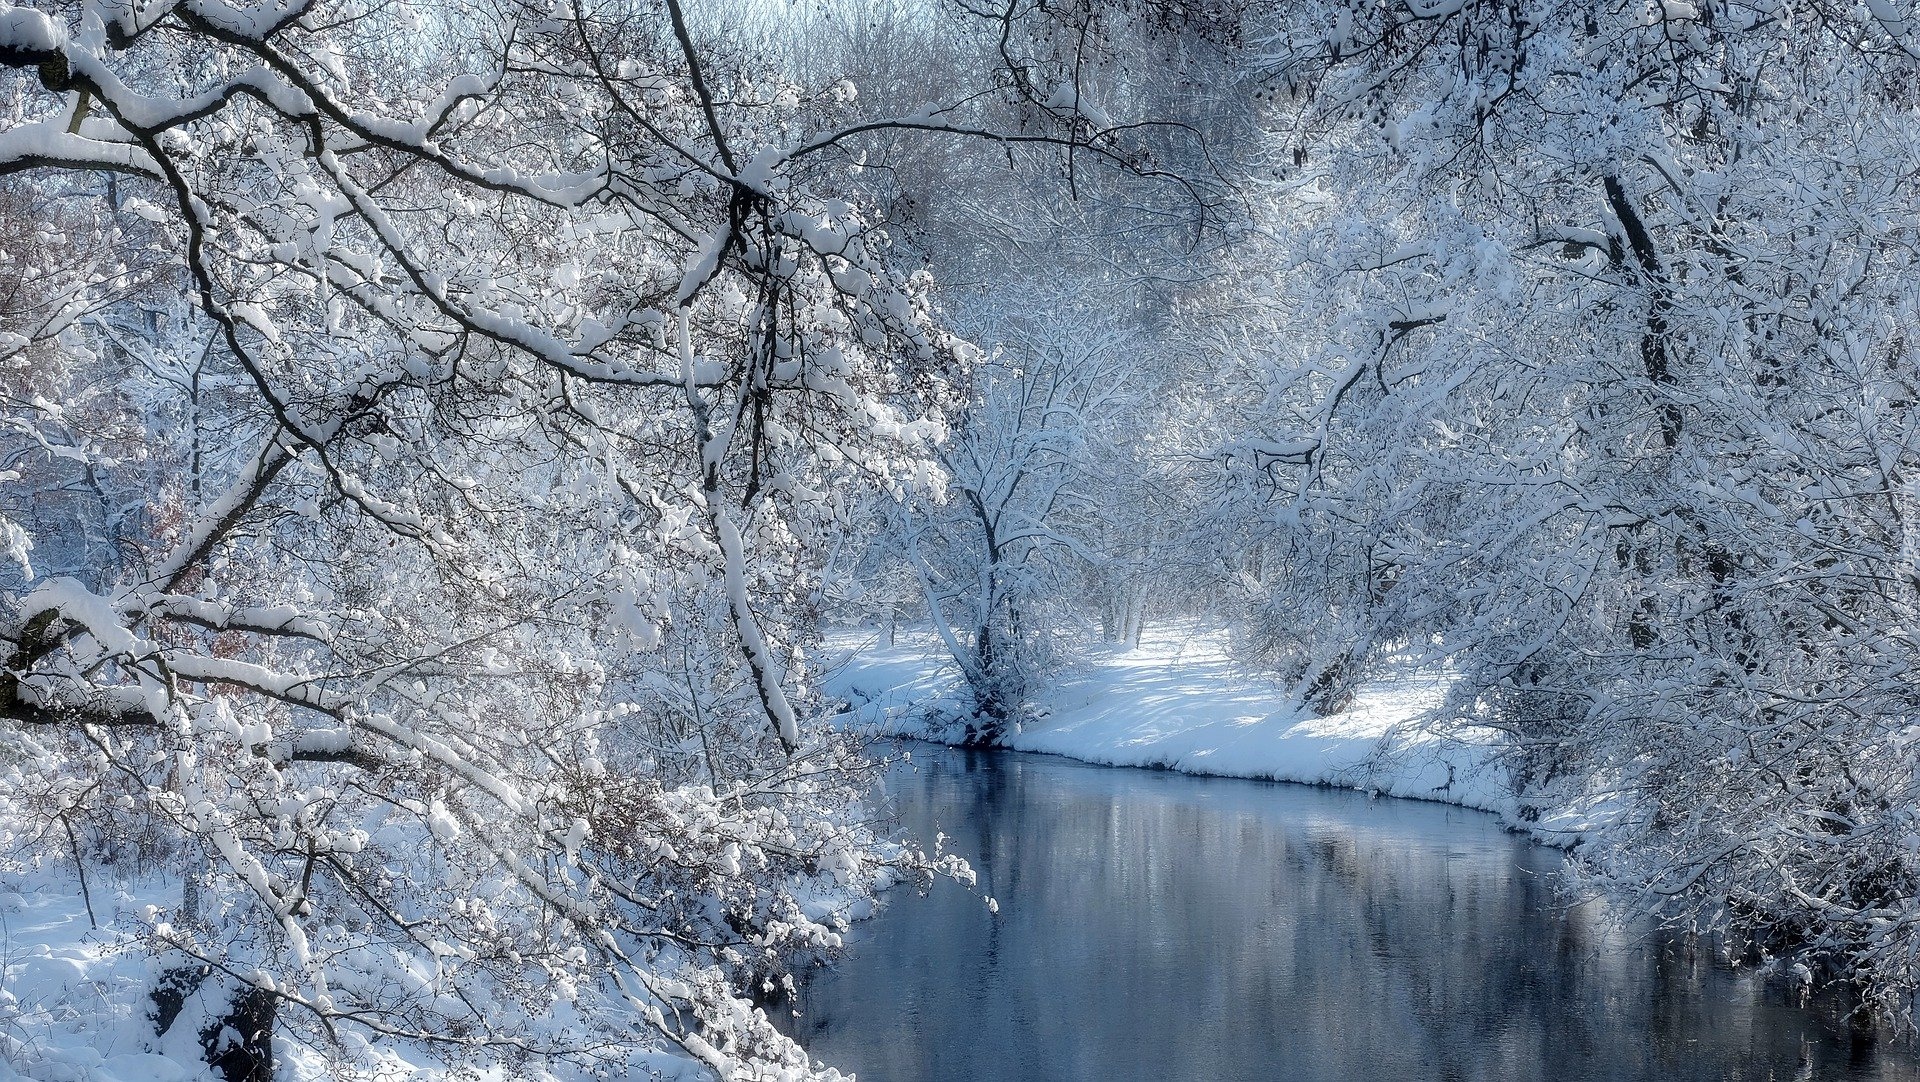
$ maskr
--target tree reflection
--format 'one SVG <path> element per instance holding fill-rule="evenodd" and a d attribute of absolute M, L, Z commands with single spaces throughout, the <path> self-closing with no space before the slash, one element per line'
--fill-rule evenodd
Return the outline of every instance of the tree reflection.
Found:
<path fill-rule="evenodd" d="M 1856 1039 L 1830 1004 L 1803 1011 L 1751 973 L 1731 971 L 1708 952 L 1641 931 L 1618 934 L 1593 905 L 1564 906 L 1551 885 L 1559 855 L 1505 833 L 1483 814 L 1336 791 L 1090 767 L 1044 757 L 915 747 L 913 768 L 888 783 L 908 826 L 925 837 L 943 830 L 980 871 L 979 891 L 1000 900 L 998 917 L 977 896 L 945 883 L 924 898 L 898 894 L 887 912 L 857 929 L 847 957 L 808 981 L 796 1030 L 815 1055 L 880 1082 L 975 1077 L 1002 1079 L 1789 1079 L 1813 1066 L 1815 1077 L 1916 1078 L 1911 1051 Z"/>

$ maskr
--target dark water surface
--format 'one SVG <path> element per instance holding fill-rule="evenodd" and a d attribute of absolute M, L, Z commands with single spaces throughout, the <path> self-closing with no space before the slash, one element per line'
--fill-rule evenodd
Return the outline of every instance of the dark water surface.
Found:
<path fill-rule="evenodd" d="M 1074 1080 L 1253 1080 L 1920 1079 L 1912 1046 L 1850 1029 L 1834 1002 L 1797 1009 L 1784 986 L 1677 945 L 1610 931 L 1594 906 L 1565 908 L 1550 886 L 1560 855 L 1506 833 L 1486 814 L 1315 788 L 1088 766 L 1044 756 L 912 746 L 913 769 L 898 770 L 887 784 L 906 826 L 926 841 L 942 830 L 980 872 L 980 895 L 946 882 L 923 896 L 898 888 L 882 915 L 855 928 L 845 957 L 805 981 L 791 1028 L 815 1056 L 872 1082 L 1070 1082 Z"/>

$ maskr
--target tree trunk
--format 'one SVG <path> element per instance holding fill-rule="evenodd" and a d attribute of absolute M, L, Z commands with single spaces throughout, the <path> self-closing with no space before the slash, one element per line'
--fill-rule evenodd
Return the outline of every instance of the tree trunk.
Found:
<path fill-rule="evenodd" d="M 208 1063 L 225 1082 L 273 1082 L 275 1072 L 272 1039 L 277 1014 L 278 998 L 262 988 L 249 986 L 235 991 L 229 1011 L 201 1034 L 203 1045 L 208 1051 Z"/>
<path fill-rule="evenodd" d="M 164 1037 L 177 1025 L 198 1025 L 193 1035 L 209 1066 L 223 1082 L 273 1082 L 275 1071 L 272 1037 L 277 1018 L 278 998 L 268 990 L 214 978 L 208 966 L 190 961 L 165 971 L 149 993 L 155 1032 Z"/>

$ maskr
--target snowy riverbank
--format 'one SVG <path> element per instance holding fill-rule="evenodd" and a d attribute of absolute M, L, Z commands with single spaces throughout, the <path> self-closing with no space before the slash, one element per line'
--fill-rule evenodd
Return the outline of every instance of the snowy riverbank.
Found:
<path fill-rule="evenodd" d="M 1413 724 L 1439 703 L 1447 690 L 1444 675 L 1422 674 L 1367 685 L 1349 710 L 1327 717 L 1312 717 L 1273 682 L 1242 671 L 1230 661 L 1224 634 L 1171 627 L 1150 631 L 1138 647 L 1105 649 L 1093 655 L 1050 690 L 1043 713 L 1009 738 L 1008 747 L 1108 765 L 1165 768 L 1194 774 L 1334 785 L 1488 810 L 1510 817 L 1513 805 L 1506 773 L 1494 762 L 1497 734 L 1469 726 L 1443 732 Z M 935 636 L 902 632 L 891 646 L 881 646 L 871 635 L 847 634 L 832 638 L 823 691 L 850 704 L 840 723 L 879 734 L 949 741 L 966 699 L 959 673 Z"/>

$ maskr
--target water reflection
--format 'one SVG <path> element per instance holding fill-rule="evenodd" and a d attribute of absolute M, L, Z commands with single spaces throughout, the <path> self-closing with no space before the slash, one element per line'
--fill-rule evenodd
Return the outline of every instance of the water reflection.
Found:
<path fill-rule="evenodd" d="M 1833 1006 L 1796 1010 L 1782 989 L 1684 950 L 1611 934 L 1590 909 L 1558 907 L 1549 880 L 1559 856 L 1504 833 L 1484 814 L 1342 792 L 1085 766 L 1056 758 L 912 746 L 915 768 L 888 782 L 906 825 L 924 839 L 944 830 L 1002 906 L 996 917 L 977 896 L 945 883 L 924 898 L 898 891 L 881 917 L 857 927 L 847 956 L 806 981 L 792 1028 L 816 1056 L 875 1082 L 928 1080 L 1325 1079 L 1920 1079 L 1912 1047 L 1850 1030 Z"/>

